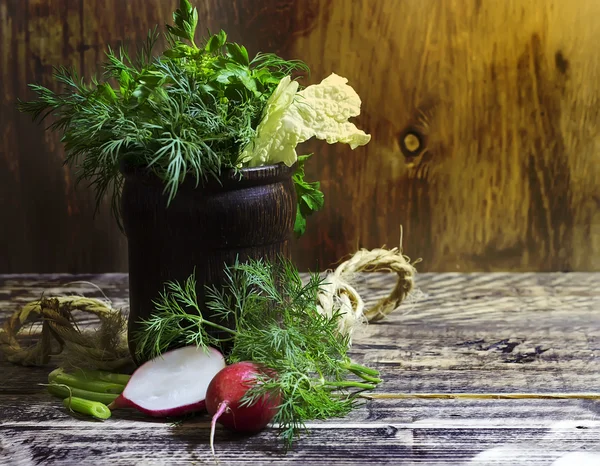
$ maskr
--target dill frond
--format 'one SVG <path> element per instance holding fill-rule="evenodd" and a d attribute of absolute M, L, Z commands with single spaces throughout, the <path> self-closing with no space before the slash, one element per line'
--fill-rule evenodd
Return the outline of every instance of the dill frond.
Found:
<path fill-rule="evenodd" d="M 156 313 L 152 318 L 142 323 L 138 341 L 141 356 L 150 357 L 160 354 L 175 344 L 196 344 L 202 347 L 218 346 L 225 341 L 234 343 L 226 357 L 228 362 L 250 361 L 268 368 L 247 393 L 242 402 L 249 405 L 266 396 L 280 394 L 283 400 L 273 421 L 279 426 L 279 434 L 288 448 L 305 427 L 305 421 L 344 416 L 357 406 L 359 392 L 374 389 L 380 381 L 375 370 L 353 363 L 348 355 L 349 337 L 338 332 L 339 314 L 325 316 L 318 312 L 316 299 L 324 280 L 316 273 L 304 285 L 297 270 L 290 261 L 283 259 L 273 263 L 262 260 L 252 260 L 227 267 L 225 284 L 222 288 L 208 287 L 205 313 L 198 305 L 193 274 L 183 285 L 169 281 L 157 304 Z M 234 324 L 223 338 L 210 336 L 208 330 L 218 327 L 221 318 L 234 316 Z"/>
<path fill-rule="evenodd" d="M 66 152 L 66 162 L 76 168 L 78 180 L 86 180 L 95 190 L 97 208 L 108 194 L 116 219 L 120 221 L 119 200 L 123 179 L 122 164 L 147 170 L 163 182 L 167 205 L 173 200 L 185 179 L 190 176 L 198 186 L 213 178 L 218 178 L 223 170 L 237 168 L 240 149 L 252 141 L 266 102 L 282 77 L 295 71 L 308 71 L 308 66 L 297 60 L 285 60 L 273 54 L 258 54 L 251 61 L 244 46 L 229 42 L 224 30 L 201 39 L 199 48 L 194 41 L 199 12 L 187 0 L 182 0 L 174 15 L 174 24 L 166 27 L 167 49 L 155 56 L 153 51 L 158 37 L 157 28 L 152 29 L 132 58 L 124 47 L 115 50 L 108 47 L 101 80 L 93 76 L 88 82 L 73 70 L 62 67 L 55 68 L 54 77 L 60 92 L 35 84 L 29 86 L 38 96 L 32 101 L 19 101 L 18 108 L 40 122 L 51 116 L 52 121 L 48 129 L 61 133 Z"/>

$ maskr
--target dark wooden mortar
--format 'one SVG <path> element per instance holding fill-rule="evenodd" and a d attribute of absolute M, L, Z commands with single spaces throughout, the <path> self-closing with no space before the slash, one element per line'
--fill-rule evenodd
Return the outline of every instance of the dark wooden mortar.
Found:
<path fill-rule="evenodd" d="M 129 349 L 136 362 L 135 347 L 132 335 L 139 328 L 138 321 L 149 317 L 154 311 L 153 300 L 157 299 L 166 281 L 184 281 L 195 269 L 198 300 L 202 309 L 205 302 L 205 285 L 221 285 L 224 280 L 224 264 L 234 264 L 236 259 L 259 258 L 274 259 L 279 255 L 289 257 L 289 241 L 293 232 L 296 209 L 296 195 L 292 178 L 294 167 L 279 165 L 241 169 L 241 178 L 232 171 L 223 173 L 219 182 L 212 180 L 196 188 L 194 179 L 186 180 L 180 187 L 175 197 L 168 206 L 162 181 L 152 175 L 123 167 L 125 179 L 122 196 L 122 215 L 124 228 L 128 239 L 130 309 L 128 329 Z M 207 310 L 202 311 L 208 316 Z"/>

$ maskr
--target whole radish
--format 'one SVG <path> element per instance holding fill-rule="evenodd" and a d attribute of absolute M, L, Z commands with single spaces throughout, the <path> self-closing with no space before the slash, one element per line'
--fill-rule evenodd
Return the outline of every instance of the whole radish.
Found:
<path fill-rule="evenodd" d="M 256 381 L 257 376 L 265 374 L 265 369 L 252 362 L 238 362 L 225 367 L 218 372 L 209 384 L 206 393 L 206 409 L 212 417 L 211 428 L 211 449 L 214 455 L 214 435 L 217 422 L 230 429 L 239 432 L 252 433 L 257 432 L 265 428 L 275 415 L 281 400 L 281 395 L 265 394 L 254 403 L 248 406 L 241 406 L 241 400 Z"/>

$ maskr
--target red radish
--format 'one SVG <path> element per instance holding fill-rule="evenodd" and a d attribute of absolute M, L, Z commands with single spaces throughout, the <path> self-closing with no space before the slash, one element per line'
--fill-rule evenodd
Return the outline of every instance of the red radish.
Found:
<path fill-rule="evenodd" d="M 239 362 L 228 366 L 217 373 L 209 385 L 206 394 L 206 409 L 212 417 L 210 446 L 214 455 L 214 435 L 217 422 L 226 427 L 239 432 L 251 433 L 260 431 L 272 420 L 281 401 L 281 395 L 274 396 L 267 394 L 263 395 L 258 401 L 249 406 L 241 406 L 240 401 L 252 386 L 252 381 L 260 374 L 264 374 L 266 370 L 251 362 Z"/>
<path fill-rule="evenodd" d="M 204 410 L 206 406 L 205 401 L 208 386 L 210 382 L 219 371 L 225 367 L 225 362 L 223 356 L 218 350 L 211 348 L 207 351 L 196 346 L 187 346 L 166 352 L 160 356 L 146 362 L 135 371 L 121 395 L 108 407 L 112 410 L 124 407 L 132 407 L 148 415 L 156 417 L 178 416 L 187 413 Z"/>

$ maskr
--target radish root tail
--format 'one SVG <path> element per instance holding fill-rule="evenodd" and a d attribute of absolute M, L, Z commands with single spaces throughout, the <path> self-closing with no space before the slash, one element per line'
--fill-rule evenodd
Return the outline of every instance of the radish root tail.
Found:
<path fill-rule="evenodd" d="M 214 446 L 214 437 L 216 428 L 216 424 L 218 419 L 228 408 L 228 403 L 224 401 L 220 403 L 216 412 L 212 418 L 211 422 L 210 445 L 211 451 L 213 456 L 216 456 Z"/>

